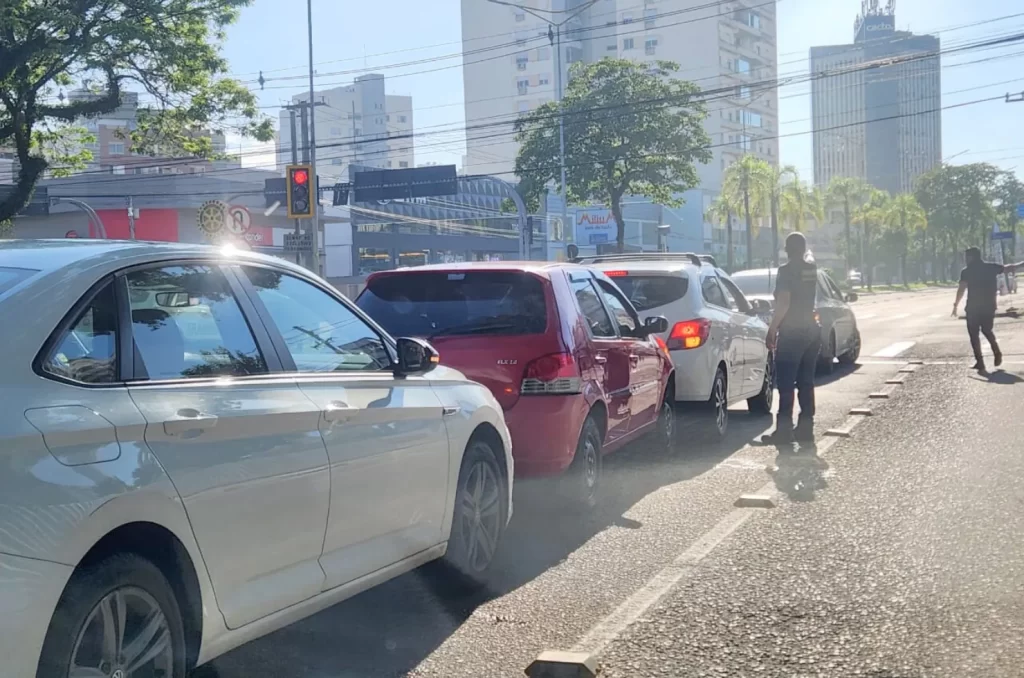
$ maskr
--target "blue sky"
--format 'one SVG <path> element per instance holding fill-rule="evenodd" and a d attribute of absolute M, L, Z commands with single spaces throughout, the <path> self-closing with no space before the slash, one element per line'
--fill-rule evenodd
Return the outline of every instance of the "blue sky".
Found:
<path fill-rule="evenodd" d="M 464 95 L 459 58 L 440 58 L 460 53 L 460 0 L 313 0 L 314 50 L 318 87 L 347 83 L 361 72 L 376 70 L 388 76 L 387 93 L 412 95 L 417 130 L 431 135 L 416 139 L 416 162 L 461 163 Z M 233 73 L 242 80 L 253 81 L 261 69 L 268 81 L 263 92 L 252 82 L 266 111 L 276 118 L 274 107 L 306 88 L 307 34 L 305 3 L 298 0 L 255 0 L 229 30 L 224 49 Z M 955 163 L 988 161 L 1024 176 L 1024 105 L 995 101 L 943 111 L 943 153 Z M 1024 4 L 1017 0 L 897 0 L 897 29 L 939 33 L 944 48 L 1024 31 Z M 778 0 L 780 75 L 806 73 L 808 48 L 814 45 L 850 42 L 861 0 Z M 1024 91 L 1024 43 L 996 49 L 978 50 L 943 56 L 943 106 Z M 810 114 L 809 83 L 780 90 L 780 133 L 785 136 L 780 140 L 782 163 L 795 165 L 808 180 L 812 171 L 810 134 Z M 689 0 L 662 0 L 657 4 L 664 12 L 684 5 Z M 434 62 L 400 67 L 394 64 L 436 58 Z M 970 27 L 964 25 L 1017 14 L 1021 15 Z"/>

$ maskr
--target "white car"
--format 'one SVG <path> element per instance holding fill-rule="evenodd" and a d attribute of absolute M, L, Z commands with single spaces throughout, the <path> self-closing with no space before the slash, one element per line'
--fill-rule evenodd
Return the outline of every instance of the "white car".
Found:
<path fill-rule="evenodd" d="M 612 255 L 585 258 L 580 262 L 598 268 L 615 281 L 637 309 L 647 314 L 666 317 L 670 330 L 662 336 L 675 366 L 674 398 L 677 403 L 700 403 L 708 407 L 708 431 L 718 437 L 724 436 L 728 427 L 729 405 L 747 400 L 751 412 L 770 415 L 774 395 L 773 364 L 766 343 L 768 324 L 761 318 L 771 310 L 765 301 L 749 302 L 725 272 L 718 268 L 709 255 L 660 253 Z"/>
<path fill-rule="evenodd" d="M 196 246 L 117 241 L 6 241 L 0 245 L 0 317 L 4 318 L 3 408 L 0 412 L 0 610 L 0 674 L 13 677 L 148 676 L 183 678 L 193 666 L 428 562 L 441 558 L 455 578 L 472 583 L 488 567 L 511 514 L 513 461 L 501 407 L 487 389 L 438 364 L 436 351 L 418 339 L 393 339 L 322 280 L 293 264 L 271 257 Z"/>

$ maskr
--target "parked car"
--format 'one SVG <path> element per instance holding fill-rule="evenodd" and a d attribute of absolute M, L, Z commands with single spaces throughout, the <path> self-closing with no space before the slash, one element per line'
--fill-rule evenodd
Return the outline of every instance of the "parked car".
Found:
<path fill-rule="evenodd" d="M 699 403 L 707 411 L 706 428 L 715 437 L 726 435 L 731 404 L 746 400 L 751 411 L 758 414 L 770 414 L 774 396 L 773 363 L 766 346 L 767 324 L 757 315 L 768 311 L 764 302 L 750 302 L 725 272 L 717 267 L 711 257 L 671 253 L 645 254 L 641 253 L 591 257 L 581 260 L 613 279 L 637 309 L 667 317 L 669 327 L 664 337 L 675 368 L 675 388 L 673 394 L 677 403 Z"/>
<path fill-rule="evenodd" d="M 847 284 L 850 286 L 861 286 L 863 283 L 863 277 L 860 271 L 851 268 L 847 275 Z"/>
<path fill-rule="evenodd" d="M 501 405 L 511 434 L 517 473 L 523 476 L 561 476 L 561 491 L 582 506 L 594 506 L 601 480 L 602 457 L 649 433 L 658 435 L 658 446 L 670 447 L 674 433 L 672 364 L 663 345 L 655 336 L 666 328 L 666 319 L 655 316 L 643 319 L 608 277 L 579 265 L 538 262 L 479 262 L 432 265 L 374 273 L 355 303 L 390 332 L 425 338 L 437 346 L 443 361 L 490 388 Z"/>
<path fill-rule="evenodd" d="M 488 390 L 438 363 L 437 351 L 421 339 L 394 339 L 320 279 L 284 260 L 250 253 L 230 254 L 208 247 L 119 241 L 7 241 L 0 246 L 0 314 L 9 321 L 3 330 L 5 407 L 0 413 L 3 470 L 0 509 L 0 652 L 4 676 L 184 676 L 193 666 L 440 557 L 460 577 L 476 579 L 488 566 L 512 511 L 512 448 L 500 405 Z"/>
<path fill-rule="evenodd" d="M 819 372 L 829 374 L 833 372 L 836 362 L 846 365 L 855 363 L 860 355 L 861 337 L 855 316 L 848 303 L 858 300 L 855 292 L 844 294 L 826 272 L 819 268 L 816 298 L 816 312 L 821 328 L 821 351 L 819 361 Z M 773 296 L 778 269 L 767 268 L 742 271 L 733 274 L 732 279 L 750 298 L 759 299 Z M 766 321 L 771 322 L 771 311 L 764 315 Z"/>

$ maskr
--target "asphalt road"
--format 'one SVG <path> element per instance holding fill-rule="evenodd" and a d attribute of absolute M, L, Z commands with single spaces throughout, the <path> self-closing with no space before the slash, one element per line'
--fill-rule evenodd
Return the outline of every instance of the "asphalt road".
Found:
<path fill-rule="evenodd" d="M 1005 371 L 982 377 L 972 372 L 963 321 L 950 318 L 952 289 L 864 296 L 854 304 L 865 345 L 860 363 L 823 380 L 818 391 L 818 434 L 849 424 L 849 409 L 870 405 L 874 416 L 858 419 L 850 437 L 821 444 L 823 462 L 777 460 L 774 449 L 747 445 L 771 424 L 737 407 L 724 445 L 685 444 L 674 459 L 656 458 L 641 446 L 608 458 L 605 479 L 609 492 L 597 513 L 585 519 L 562 513 L 533 485 L 518 487 L 515 516 L 485 590 L 471 597 L 454 595 L 441 582 L 418 570 L 233 652 L 198 670 L 195 678 L 401 676 L 518 676 L 541 650 L 582 648 L 596 651 L 605 676 L 915 676 L 1023 675 L 1024 639 L 1024 472 L 1024 377 L 1024 319 L 1000 318 L 996 327 L 1006 355 Z M 779 493 L 779 506 L 768 510 L 733 509 L 736 498 L 766 485 Z M 926 362 L 912 375 L 898 371 L 918 357 Z M 743 518 L 724 533 L 720 526 L 734 515 Z M 892 392 L 886 401 L 868 397 L 885 388 Z M 898 375 L 907 377 L 904 385 L 885 385 Z"/>

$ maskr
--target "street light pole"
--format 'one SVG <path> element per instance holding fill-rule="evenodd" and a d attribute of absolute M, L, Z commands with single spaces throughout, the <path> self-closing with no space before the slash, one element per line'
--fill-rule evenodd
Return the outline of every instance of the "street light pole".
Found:
<path fill-rule="evenodd" d="M 565 152 L 564 117 L 562 110 L 563 84 L 562 52 L 561 41 L 561 27 L 595 4 L 599 0 L 587 0 L 574 10 L 562 10 L 570 13 L 560 22 L 553 21 L 541 15 L 536 9 L 523 5 L 503 0 L 488 0 L 495 4 L 510 6 L 531 14 L 549 25 L 548 38 L 556 52 L 555 60 L 557 73 L 556 84 L 556 101 L 559 112 L 559 154 L 561 194 L 561 215 L 563 234 L 568 221 Z"/>

